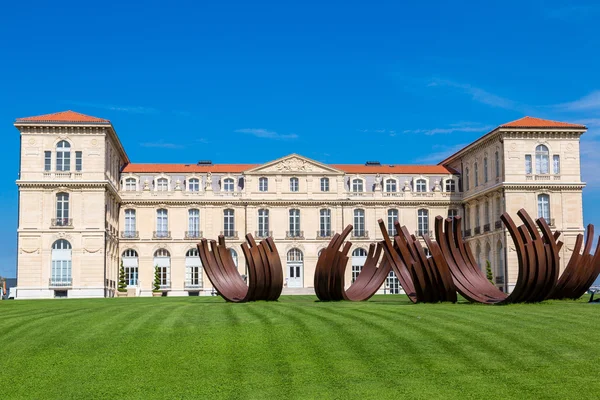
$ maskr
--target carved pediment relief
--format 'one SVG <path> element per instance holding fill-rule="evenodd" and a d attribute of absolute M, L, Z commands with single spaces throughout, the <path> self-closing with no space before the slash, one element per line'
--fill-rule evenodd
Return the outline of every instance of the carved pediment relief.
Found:
<path fill-rule="evenodd" d="M 315 174 L 338 173 L 342 172 L 338 170 L 313 160 L 308 159 L 298 155 L 294 154 L 254 168 L 246 172 L 246 174 L 251 173 L 291 174 Z"/>

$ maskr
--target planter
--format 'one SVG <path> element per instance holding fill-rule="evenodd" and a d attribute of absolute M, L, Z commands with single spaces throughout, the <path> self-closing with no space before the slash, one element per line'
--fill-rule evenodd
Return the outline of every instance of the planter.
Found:
<path fill-rule="evenodd" d="M 155 297 L 162 297 L 162 292 L 158 291 L 160 292 L 152 292 L 152 296 Z"/>
<path fill-rule="evenodd" d="M 128 297 L 128 293 L 126 291 L 124 292 L 116 291 L 116 297 Z"/>

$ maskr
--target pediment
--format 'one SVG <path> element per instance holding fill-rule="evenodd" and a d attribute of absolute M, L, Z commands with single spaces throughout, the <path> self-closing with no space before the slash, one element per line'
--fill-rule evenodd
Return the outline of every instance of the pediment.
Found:
<path fill-rule="evenodd" d="M 311 159 L 296 154 L 292 154 L 282 158 L 269 162 L 246 171 L 245 174 L 251 174 L 255 175 L 264 174 L 288 174 L 299 175 L 306 174 L 315 175 L 344 175 L 343 171 L 337 169 Z"/>

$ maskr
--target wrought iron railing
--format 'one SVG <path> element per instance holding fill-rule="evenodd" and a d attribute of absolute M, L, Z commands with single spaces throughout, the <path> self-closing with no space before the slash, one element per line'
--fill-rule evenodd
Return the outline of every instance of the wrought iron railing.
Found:
<path fill-rule="evenodd" d="M 481 233 L 481 228 L 480 226 L 476 226 L 474 229 L 474 234 L 476 235 Z"/>
<path fill-rule="evenodd" d="M 139 231 L 121 231 L 121 238 L 128 239 L 138 239 L 139 237 Z"/>
<path fill-rule="evenodd" d="M 55 218 L 51 220 L 51 226 L 54 227 L 71 227 L 74 221 L 70 218 Z"/>
<path fill-rule="evenodd" d="M 354 238 L 368 238 L 369 236 L 369 235 L 367 230 L 353 230 L 351 234 L 351 237 Z"/>
<path fill-rule="evenodd" d="M 333 237 L 334 235 L 336 233 L 330 230 L 318 230 L 316 236 L 317 239 L 329 239 Z"/>
<path fill-rule="evenodd" d="M 220 234 L 222 235 L 226 238 L 234 239 L 238 239 L 238 232 L 233 230 L 224 230 L 226 231 L 221 231 Z"/>
<path fill-rule="evenodd" d="M 415 236 L 420 237 L 424 236 L 425 235 L 429 235 L 427 236 L 433 237 L 433 232 L 429 230 L 420 230 L 420 229 L 415 231 Z"/>
<path fill-rule="evenodd" d="M 156 239 L 171 239 L 171 232 L 169 231 L 154 231 L 153 234 L 153 238 Z"/>
<path fill-rule="evenodd" d="M 286 231 L 286 239 L 303 239 L 304 237 L 304 235 L 303 231 L 299 230 L 294 230 L 290 231 Z"/>
<path fill-rule="evenodd" d="M 255 232 L 255 237 L 260 238 L 266 238 L 270 236 L 272 236 L 272 231 L 264 230 L 258 230 L 256 231 Z"/>
<path fill-rule="evenodd" d="M 464 237 L 470 237 L 471 235 L 471 229 L 465 229 L 464 232 Z"/>
<path fill-rule="evenodd" d="M 67 278 L 62 277 L 58 278 L 50 278 L 49 281 L 49 287 L 71 287 L 72 285 L 72 278 Z"/>
<path fill-rule="evenodd" d="M 197 239 L 202 238 L 203 234 L 202 231 L 185 231 L 185 239 Z"/>
<path fill-rule="evenodd" d="M 203 281 L 200 279 L 196 280 L 185 280 L 184 283 L 184 289 L 198 289 L 203 288 Z"/>
<path fill-rule="evenodd" d="M 484 224 L 484 232 L 489 232 L 491 230 L 490 227 L 490 223 L 486 223 L 488 224 Z"/>
<path fill-rule="evenodd" d="M 495 229 L 501 229 L 502 227 L 502 223 L 499 219 L 498 221 L 495 221 Z"/>

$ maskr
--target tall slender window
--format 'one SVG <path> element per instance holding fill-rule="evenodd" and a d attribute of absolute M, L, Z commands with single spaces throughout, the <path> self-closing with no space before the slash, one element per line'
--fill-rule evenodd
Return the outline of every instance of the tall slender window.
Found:
<path fill-rule="evenodd" d="M 490 204 L 488 199 L 485 204 L 485 214 L 484 218 L 485 224 L 490 224 Z"/>
<path fill-rule="evenodd" d="M 320 225 L 319 236 L 322 237 L 329 237 L 332 235 L 331 228 L 331 211 L 328 209 L 321 209 L 320 212 Z"/>
<path fill-rule="evenodd" d="M 226 192 L 233 192 L 234 190 L 234 180 L 231 178 L 227 178 L 223 180 L 223 190 Z"/>
<path fill-rule="evenodd" d="M 448 212 L 448 218 L 454 220 L 454 218 L 458 216 L 458 210 L 456 209 L 449 209 Z"/>
<path fill-rule="evenodd" d="M 531 174 L 533 173 L 532 168 L 532 157 L 530 154 L 526 154 L 525 157 L 525 173 L 527 174 Z"/>
<path fill-rule="evenodd" d="M 478 171 L 479 173 L 478 166 L 478 162 L 474 163 L 474 177 L 475 182 L 474 184 L 476 188 L 479 184 L 479 176 Z"/>
<path fill-rule="evenodd" d="M 467 205 L 465 208 L 465 212 L 464 221 L 465 221 L 464 226 L 465 224 L 464 229 L 466 230 L 470 230 L 471 228 L 471 223 L 470 225 L 471 220 L 470 209 Z"/>
<path fill-rule="evenodd" d="M 259 191 L 262 192 L 267 192 L 268 190 L 268 178 L 264 177 L 260 177 L 259 180 Z"/>
<path fill-rule="evenodd" d="M 51 160 L 52 156 L 51 155 L 51 151 L 45 151 L 44 154 L 44 171 L 51 171 Z"/>
<path fill-rule="evenodd" d="M 496 220 L 499 220 L 502 213 L 501 206 L 501 199 L 502 198 L 498 197 L 496 199 Z"/>
<path fill-rule="evenodd" d="M 538 145 L 536 148 L 536 174 L 549 174 L 549 152 L 548 148 L 544 145 Z"/>
<path fill-rule="evenodd" d="M 358 178 L 352 181 L 352 191 L 355 192 L 363 192 L 364 190 L 363 180 Z"/>
<path fill-rule="evenodd" d="M 60 239 L 52 244 L 51 265 L 51 275 L 50 282 L 52 286 L 70 286 L 72 282 L 71 278 L 72 264 L 72 248 L 70 243 L 64 239 Z"/>
<path fill-rule="evenodd" d="M 416 191 L 419 192 L 426 192 L 427 190 L 427 183 L 425 179 L 418 179 L 416 182 Z"/>
<path fill-rule="evenodd" d="M 136 236 L 136 210 L 132 209 L 126 209 L 125 212 L 125 228 L 124 237 L 127 238 L 132 238 Z"/>
<path fill-rule="evenodd" d="M 466 189 L 464 190 L 468 191 L 470 188 L 470 171 L 468 167 L 465 170 L 465 183 Z"/>
<path fill-rule="evenodd" d="M 558 155 L 553 155 L 553 173 L 556 174 L 560 174 L 560 156 Z"/>
<path fill-rule="evenodd" d="M 188 212 L 188 238 L 200 238 L 200 214 L 198 209 L 189 209 Z"/>
<path fill-rule="evenodd" d="M 388 235 L 390 236 L 394 236 L 396 232 L 395 229 L 394 225 L 397 220 L 398 222 L 398 210 L 396 209 L 389 209 L 387 213 L 388 223 Z"/>
<path fill-rule="evenodd" d="M 299 190 L 299 179 L 295 177 L 291 177 L 293 178 L 290 178 L 290 191 L 293 192 L 298 192 Z"/>
<path fill-rule="evenodd" d="M 360 209 L 355 209 L 354 212 L 354 232 L 353 232 L 356 237 L 361 237 L 365 236 L 365 214 L 364 210 Z"/>
<path fill-rule="evenodd" d="M 82 151 L 76 151 L 75 154 L 75 170 L 80 172 L 81 170 L 82 172 Z"/>
<path fill-rule="evenodd" d="M 538 196 L 538 217 L 543 218 L 550 224 L 550 198 L 548 194 L 541 194 L 539 195 Z"/>
<path fill-rule="evenodd" d="M 193 192 L 198 192 L 200 191 L 200 187 L 199 180 L 198 178 L 190 178 L 188 182 L 188 191 Z"/>
<path fill-rule="evenodd" d="M 157 181 L 156 190 L 159 191 L 167 191 L 168 189 L 168 180 L 165 178 L 158 178 Z"/>
<path fill-rule="evenodd" d="M 154 255 L 154 261 L 153 263 L 155 267 L 158 267 L 159 284 L 161 288 L 170 288 L 170 253 L 165 249 L 158 249 Z"/>
<path fill-rule="evenodd" d="M 66 141 L 63 140 L 58 143 L 56 149 L 56 171 L 70 171 L 70 144 Z"/>
<path fill-rule="evenodd" d="M 202 287 L 202 266 L 197 248 L 191 248 L 186 253 L 186 261 L 185 259 L 186 268 L 185 287 L 192 289 L 196 289 Z"/>
<path fill-rule="evenodd" d="M 478 203 L 475 208 L 475 225 L 476 229 L 480 227 L 480 206 Z"/>
<path fill-rule="evenodd" d="M 134 178 L 126 178 L 125 183 L 125 190 L 128 191 L 135 191 L 136 189 L 136 179 Z"/>
<path fill-rule="evenodd" d="M 70 226 L 70 220 L 69 193 L 57 193 L 56 198 L 56 226 Z"/>
<path fill-rule="evenodd" d="M 418 236 L 422 236 L 426 234 L 429 234 L 429 221 L 428 217 L 429 215 L 428 210 L 424 209 L 419 209 L 418 212 L 418 233 L 417 231 Z"/>
<path fill-rule="evenodd" d="M 122 260 L 125 274 L 125 279 L 128 286 L 137 286 L 138 284 L 139 267 L 138 266 L 138 255 L 136 251 L 132 249 L 128 249 L 123 252 L 122 256 Z"/>
<path fill-rule="evenodd" d="M 499 153 L 497 150 L 495 153 L 495 164 L 496 174 L 496 178 L 500 177 L 500 164 Z"/>
<path fill-rule="evenodd" d="M 269 236 L 269 210 L 265 209 L 259 209 L 258 212 L 258 231 L 257 236 L 260 237 L 265 237 Z"/>
<path fill-rule="evenodd" d="M 289 232 L 288 236 L 291 237 L 299 237 L 301 236 L 300 229 L 300 210 L 298 209 L 290 209 L 289 212 Z"/>
<path fill-rule="evenodd" d="M 324 192 L 329 192 L 329 178 L 324 177 L 320 179 L 321 191 Z"/>
<path fill-rule="evenodd" d="M 166 209 L 158 209 L 157 211 L 156 230 L 156 237 L 162 238 L 168 236 L 168 213 Z"/>
<path fill-rule="evenodd" d="M 362 248 L 358 248 L 353 251 L 352 256 L 352 283 L 356 280 L 362 269 L 365 263 L 367 255 L 367 251 Z"/>
<path fill-rule="evenodd" d="M 386 180 L 385 188 L 386 192 L 390 193 L 398 191 L 397 190 L 397 184 L 396 180 L 392 179 L 387 179 L 389 180 Z"/>
<path fill-rule="evenodd" d="M 484 183 L 487 183 L 488 181 L 488 160 L 486 156 L 484 159 Z"/>
<path fill-rule="evenodd" d="M 456 190 L 456 184 L 454 179 L 447 179 L 445 182 L 445 191 L 448 192 L 455 192 Z"/>
<path fill-rule="evenodd" d="M 224 212 L 224 228 L 223 235 L 226 237 L 232 237 L 236 236 L 234 228 L 235 228 L 234 221 L 234 210 L 232 209 L 225 209 Z"/>

